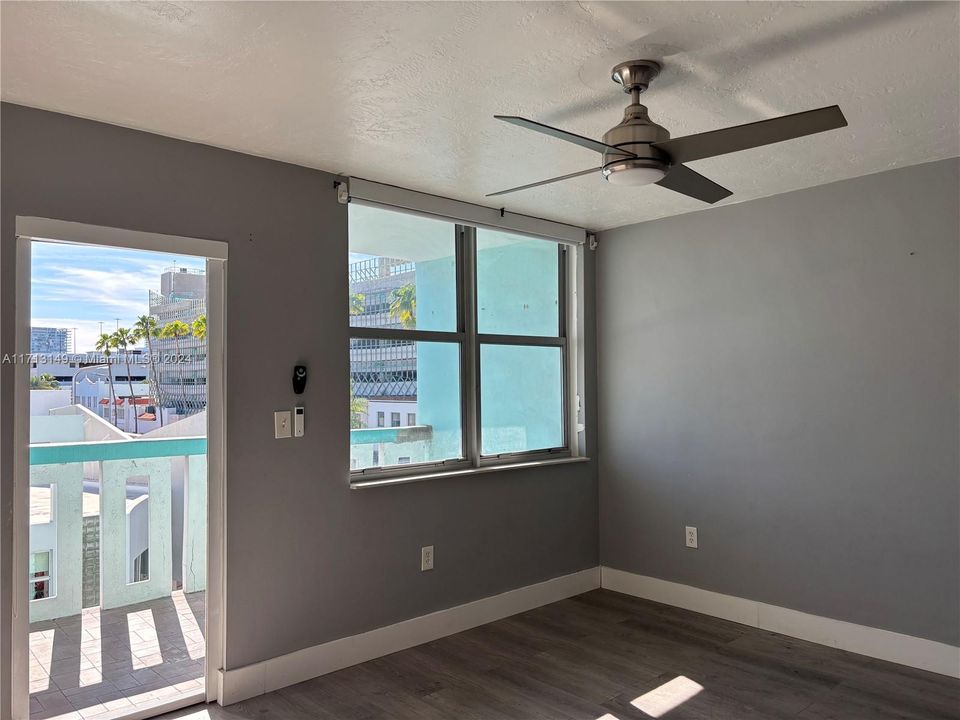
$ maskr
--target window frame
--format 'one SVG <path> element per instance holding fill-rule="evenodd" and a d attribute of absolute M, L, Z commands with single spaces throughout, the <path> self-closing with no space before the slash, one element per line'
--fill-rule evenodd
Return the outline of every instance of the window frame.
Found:
<path fill-rule="evenodd" d="M 149 556 L 149 546 L 138 555 L 133 559 L 132 578 L 127 584 L 131 585 L 150 581 Z M 141 577 L 144 563 L 144 558 L 146 558 L 147 571 L 146 576 Z"/>
<path fill-rule="evenodd" d="M 349 313 L 345 313 L 350 342 L 359 339 L 454 343 L 459 344 L 461 365 L 460 374 L 461 442 L 464 457 L 382 467 L 352 468 L 348 471 L 351 487 L 373 486 L 382 481 L 402 482 L 405 477 L 418 480 L 470 471 L 486 470 L 582 459 L 580 443 L 584 426 L 575 423 L 581 406 L 576 354 L 580 352 L 577 334 L 578 308 L 576 290 L 578 283 L 578 256 L 583 246 L 507 230 L 503 232 L 557 245 L 558 256 L 558 327 L 556 336 L 478 333 L 477 282 L 477 227 L 430 214 L 413 212 L 420 215 L 450 222 L 455 232 L 457 326 L 455 331 L 442 331 L 355 326 L 351 324 Z M 495 455 L 482 455 L 482 425 L 480 401 L 480 350 L 482 345 L 559 347 L 561 352 L 562 376 L 561 421 L 563 444 L 557 447 L 502 453 Z M 400 208 L 365 202 L 386 211 L 411 212 Z"/>
<path fill-rule="evenodd" d="M 54 552 L 52 548 L 43 550 L 30 550 L 31 560 L 33 555 L 47 555 L 47 569 L 46 574 L 37 576 L 29 572 L 28 566 L 28 588 L 32 590 L 37 582 L 47 582 L 47 590 L 48 594 L 42 598 L 36 598 L 30 597 L 28 602 L 38 602 L 51 599 L 57 596 L 54 584 Z"/>
<path fill-rule="evenodd" d="M 480 333 L 477 305 L 477 286 L 473 288 L 473 310 L 476 331 L 474 337 L 476 408 L 476 445 L 477 467 L 501 464 L 513 464 L 518 462 L 571 457 L 571 447 L 568 411 L 571 392 L 568 357 L 569 353 L 568 341 L 567 308 L 569 297 L 567 289 L 567 246 L 556 242 L 558 255 L 558 327 L 556 336 L 548 336 L 490 333 Z M 561 376 L 564 380 L 561 401 L 561 425 L 564 444 L 553 448 L 542 448 L 489 455 L 482 454 L 482 438 L 481 375 L 480 354 L 482 345 L 542 347 L 559 347 L 561 352 Z M 473 232 L 471 252 L 475 263 L 477 255 L 476 228 L 471 228 Z M 474 267 L 474 282 L 476 283 L 476 267 Z"/>

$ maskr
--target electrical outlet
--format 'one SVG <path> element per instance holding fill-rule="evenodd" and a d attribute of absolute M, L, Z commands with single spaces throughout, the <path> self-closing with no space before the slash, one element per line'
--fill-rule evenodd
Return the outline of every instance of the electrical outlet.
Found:
<path fill-rule="evenodd" d="M 434 569 L 434 547 L 432 546 L 425 546 L 421 548 L 421 571 L 426 571 Z"/>
<path fill-rule="evenodd" d="M 696 527 L 686 526 L 685 530 L 686 546 L 690 548 L 697 549 L 698 547 L 698 536 Z"/>

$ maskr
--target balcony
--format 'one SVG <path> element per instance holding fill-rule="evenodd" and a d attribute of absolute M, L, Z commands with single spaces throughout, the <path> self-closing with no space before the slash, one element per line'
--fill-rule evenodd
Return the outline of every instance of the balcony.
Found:
<path fill-rule="evenodd" d="M 206 437 L 128 437 L 83 408 L 32 418 L 30 457 L 30 687 L 32 720 L 106 720 L 180 697 L 201 695 L 204 689 L 207 477 L 206 472 Z M 361 467 L 421 462 L 432 458 L 433 428 L 422 426 L 356 429 L 350 435 L 352 465 Z"/>
<path fill-rule="evenodd" d="M 168 597 L 110 610 L 93 607 L 69 617 L 30 623 L 30 720 L 77 720 L 91 718 L 104 719 L 148 707 L 179 696 L 203 693 L 205 645 L 203 633 L 205 613 L 204 593 L 173 591 Z"/>
<path fill-rule="evenodd" d="M 205 437 L 183 437 L 37 442 L 37 437 L 83 435 L 82 415 L 45 417 L 32 428 L 34 442 L 30 445 L 30 684 L 32 720 L 96 718 L 104 720 L 179 697 L 201 695 L 204 689 L 207 478 Z M 86 435 L 91 435 L 91 424 L 87 416 Z"/>

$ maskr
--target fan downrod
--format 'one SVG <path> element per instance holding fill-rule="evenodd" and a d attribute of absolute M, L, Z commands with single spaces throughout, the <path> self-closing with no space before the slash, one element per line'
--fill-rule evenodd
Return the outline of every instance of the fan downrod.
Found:
<path fill-rule="evenodd" d="M 661 64 L 651 60 L 633 60 L 618 64 L 611 71 L 611 79 L 622 86 L 625 93 L 630 94 L 635 98 L 647 90 L 650 83 L 660 74 Z"/>

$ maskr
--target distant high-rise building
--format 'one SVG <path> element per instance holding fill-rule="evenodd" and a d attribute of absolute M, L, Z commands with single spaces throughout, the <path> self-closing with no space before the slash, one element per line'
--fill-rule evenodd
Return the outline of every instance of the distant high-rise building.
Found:
<path fill-rule="evenodd" d="M 206 278 L 203 270 L 183 268 L 168 268 L 162 273 L 160 294 L 164 296 L 168 303 L 184 300 L 198 300 L 205 301 L 206 295 Z"/>
<path fill-rule="evenodd" d="M 402 420 L 415 419 L 417 394 L 417 342 L 410 340 L 390 340 L 354 338 L 350 340 L 351 390 L 354 396 L 367 401 L 367 415 L 364 426 L 374 427 L 392 425 L 397 416 Z M 395 292 L 405 285 L 413 285 L 417 279 L 415 263 L 402 259 L 376 256 L 349 264 L 349 285 L 351 296 L 359 299 L 355 307 L 351 306 L 351 324 L 358 327 L 403 328 L 402 322 L 392 315 L 390 308 Z"/>
<path fill-rule="evenodd" d="M 67 353 L 73 351 L 73 329 L 65 328 L 39 327 L 31 327 L 31 353 L 46 354 Z"/>
<path fill-rule="evenodd" d="M 154 353 L 161 357 L 157 367 L 157 382 L 162 406 L 175 408 L 178 415 L 190 415 L 206 407 L 207 344 L 205 339 L 199 339 L 190 332 L 176 339 L 153 340 Z M 178 320 L 189 326 L 199 317 L 206 314 L 206 279 L 204 271 L 184 268 L 169 268 L 161 274 L 161 293 L 150 291 L 149 300 L 149 313 L 156 318 L 160 330 L 169 323 Z"/>

